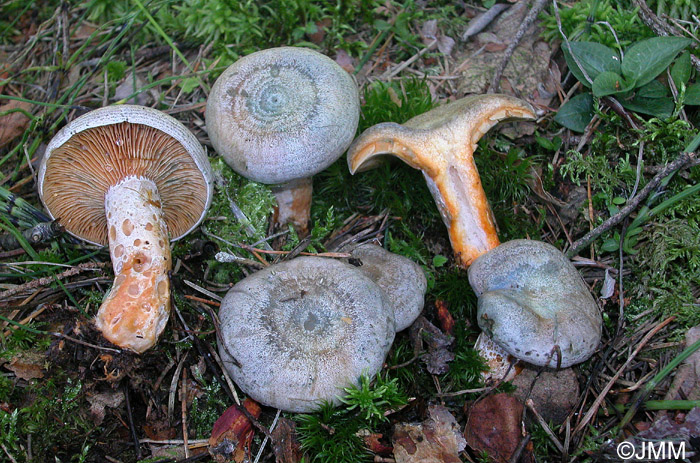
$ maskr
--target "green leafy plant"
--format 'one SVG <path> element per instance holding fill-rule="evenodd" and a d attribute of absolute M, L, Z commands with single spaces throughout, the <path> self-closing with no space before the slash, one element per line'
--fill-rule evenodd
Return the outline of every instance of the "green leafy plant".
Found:
<path fill-rule="evenodd" d="M 559 1 L 561 25 L 564 34 L 572 40 L 585 40 L 616 48 L 627 46 L 634 42 L 644 38 L 653 36 L 653 32 L 643 24 L 637 13 L 637 9 L 632 7 L 629 1 L 597 0 L 584 0 L 565 4 Z M 544 29 L 543 37 L 550 42 L 561 38 L 557 20 L 552 7 L 550 11 L 541 15 Z"/>
<path fill-rule="evenodd" d="M 373 430 L 387 419 L 383 416 L 387 410 L 407 404 L 407 398 L 400 388 L 396 378 L 390 380 L 379 374 L 373 381 L 364 375 L 360 377 L 358 385 L 345 388 L 347 395 L 340 400 L 346 406 L 336 407 L 329 403 L 323 403 L 317 413 L 296 415 L 294 418 L 298 424 L 297 429 L 301 445 L 313 461 L 332 463 L 357 463 L 371 461 L 372 457 L 359 436 L 359 432 L 364 429 Z"/>
<path fill-rule="evenodd" d="M 380 375 L 377 376 L 373 387 L 372 388 L 369 376 L 362 375 L 358 386 L 352 386 L 344 389 L 346 393 L 345 397 L 340 399 L 347 407 L 348 411 L 357 409 L 364 420 L 371 425 L 388 419 L 384 416 L 384 412 L 388 409 L 404 405 L 407 403 L 407 399 L 399 389 L 398 382 L 396 378 L 389 380 L 385 379 Z"/>
<path fill-rule="evenodd" d="M 624 107 L 632 111 L 664 118 L 671 116 L 675 107 L 674 101 L 669 95 L 668 88 L 654 79 L 669 67 L 678 53 L 692 43 L 690 39 L 675 37 L 655 37 L 637 42 L 627 49 L 623 56 L 613 49 L 595 42 L 568 42 L 562 46 L 567 64 L 574 75 L 583 85 L 591 89 L 591 93 L 585 93 L 563 105 L 555 118 L 557 122 L 572 130 L 581 132 L 593 117 L 593 97 L 600 98 L 614 95 Z"/>

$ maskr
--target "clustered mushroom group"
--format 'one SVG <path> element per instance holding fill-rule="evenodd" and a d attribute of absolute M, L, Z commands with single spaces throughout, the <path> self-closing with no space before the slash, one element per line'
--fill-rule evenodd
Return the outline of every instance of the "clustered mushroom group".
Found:
<path fill-rule="evenodd" d="M 478 297 L 478 322 L 486 337 L 482 344 L 504 350 L 490 355 L 502 361 L 511 356 L 532 364 L 560 368 L 587 360 L 599 344 L 602 323 L 598 307 L 576 269 L 556 248 L 544 243 L 522 239 L 499 244 L 496 226 L 473 159 L 478 139 L 501 120 L 535 118 L 535 111 L 527 102 L 505 95 L 475 95 L 436 108 L 403 124 L 379 123 L 353 141 L 359 118 L 359 93 L 353 78 L 328 57 L 309 49 L 284 47 L 256 52 L 237 61 L 217 79 L 207 104 L 205 124 L 214 148 L 236 172 L 255 181 L 272 184 L 278 203 L 275 220 L 279 226 L 291 223 L 302 236 L 308 231 L 312 176 L 336 161 L 347 150 L 351 174 L 375 166 L 382 155 L 392 155 L 422 171 L 447 228 L 458 263 L 469 270 L 469 281 Z M 212 199 L 212 173 L 205 151 L 194 136 L 175 119 L 151 108 L 123 105 L 95 110 L 69 123 L 50 142 L 39 172 L 38 190 L 45 207 L 72 235 L 97 245 L 108 244 L 116 278 L 94 321 L 107 340 L 139 354 L 153 346 L 165 327 L 170 309 L 170 243 L 197 227 Z M 294 412 L 313 411 L 323 401 L 334 401 L 363 374 L 374 375 L 381 369 L 396 332 L 409 327 L 421 312 L 427 284 L 422 268 L 405 257 L 392 254 L 375 244 L 354 244 L 344 250 L 351 258 L 300 257 L 267 267 L 233 285 L 221 304 L 219 350 L 228 372 L 245 393 L 263 404 Z"/>

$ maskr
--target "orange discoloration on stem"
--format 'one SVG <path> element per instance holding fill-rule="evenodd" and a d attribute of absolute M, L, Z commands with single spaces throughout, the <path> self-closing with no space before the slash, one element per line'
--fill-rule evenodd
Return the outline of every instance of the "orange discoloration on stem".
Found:
<path fill-rule="evenodd" d="M 365 131 L 353 144 L 348 151 L 348 164 L 352 173 L 374 167 L 377 163 L 377 156 L 390 155 L 398 157 L 411 166 L 422 171 L 448 230 L 453 249 L 461 265 L 467 267 L 480 255 L 499 245 L 495 221 L 480 180 L 473 156 L 477 141 L 499 121 L 509 119 L 531 119 L 535 117 L 534 109 L 526 102 L 504 95 L 480 95 L 465 98 L 437 108 L 416 117 L 402 125 L 391 123 L 378 124 Z"/>

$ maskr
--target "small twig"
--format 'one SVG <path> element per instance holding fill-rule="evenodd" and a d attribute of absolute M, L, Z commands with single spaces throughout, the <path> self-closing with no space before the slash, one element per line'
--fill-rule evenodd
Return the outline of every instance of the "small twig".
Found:
<path fill-rule="evenodd" d="M 414 62 L 424 54 L 429 51 L 437 45 L 438 41 L 437 39 L 433 39 L 429 44 L 414 55 L 400 64 L 392 70 L 387 71 L 378 78 L 381 80 L 386 80 L 391 78 L 395 76 Z"/>
<path fill-rule="evenodd" d="M 528 408 L 534 415 L 538 422 L 542 428 L 550 438 L 552 442 L 563 455 L 564 453 L 564 448 L 560 441 L 556 437 L 555 435 L 549 427 L 547 423 L 544 419 L 538 412 L 535 407 L 533 400 L 528 398 L 525 403 Z"/>
<path fill-rule="evenodd" d="M 86 262 L 58 274 L 37 279 L 14 287 L 0 293 L 0 301 L 20 293 L 31 290 L 51 284 L 57 279 L 64 279 L 79 274 L 80 272 L 100 269 L 110 264 L 108 263 L 102 263 Z"/>
<path fill-rule="evenodd" d="M 461 41 L 466 41 L 471 37 L 481 32 L 485 28 L 502 12 L 510 7 L 510 5 L 503 3 L 496 3 L 485 12 L 470 20 L 467 28 L 461 37 Z"/>
<path fill-rule="evenodd" d="M 437 397 L 453 397 L 466 394 L 475 393 L 480 393 L 488 391 L 494 389 L 492 385 L 491 387 L 485 387 L 472 389 L 468 389 L 452 392 L 436 394 Z"/>
<path fill-rule="evenodd" d="M 199 286 L 194 283 L 187 280 L 183 280 L 184 283 L 191 288 L 213 299 L 218 302 L 222 302 L 222 298 L 214 293 L 203 288 Z"/>
<path fill-rule="evenodd" d="M 185 458 L 189 458 L 190 457 L 188 437 L 187 420 L 187 369 L 182 368 L 182 377 L 180 393 L 182 425 L 183 439 Z"/>
<path fill-rule="evenodd" d="M 530 440 L 530 434 L 526 434 L 520 441 L 514 452 L 509 460 L 509 463 L 516 463 L 518 462 L 523 451 Z"/>
<path fill-rule="evenodd" d="M 142 444 L 170 445 L 184 445 L 184 439 L 157 440 L 148 438 L 145 438 L 138 441 Z M 200 447 L 204 444 L 208 444 L 209 440 L 207 439 L 190 439 L 189 444 L 190 448 Z"/>
<path fill-rule="evenodd" d="M 8 457 L 12 463 L 17 463 L 17 461 L 9 452 L 4 443 L 0 443 L 0 446 Z"/>
<path fill-rule="evenodd" d="M 57 337 L 66 339 L 72 342 L 96 349 L 101 350 L 118 353 L 122 352 L 121 350 L 107 347 L 101 346 L 86 342 L 58 332 L 51 332 L 50 335 Z"/>
<path fill-rule="evenodd" d="M 256 457 L 253 463 L 258 463 L 262 455 L 264 449 L 267 443 L 270 439 L 266 435 L 256 455 Z M 279 409 L 278 409 L 275 417 L 270 427 L 270 432 L 274 431 L 274 429 L 276 425 L 281 414 L 281 410 Z"/>
<path fill-rule="evenodd" d="M 673 172 L 684 167 L 687 164 L 694 161 L 696 157 L 696 152 L 688 153 L 683 152 L 676 160 L 668 164 L 653 177 L 638 194 L 638 195 L 630 200 L 622 209 L 586 235 L 572 244 L 566 255 L 570 257 L 574 256 L 581 249 L 585 247 L 598 237 L 618 224 L 625 218 L 634 211 L 641 202 L 660 184 L 663 179 Z"/>
<path fill-rule="evenodd" d="M 547 0 L 535 0 L 534 4 L 522 22 L 515 36 L 509 44 L 491 82 L 488 93 L 497 93 L 500 89 L 500 81 L 504 71 L 515 50 L 543 8 Z"/>
<path fill-rule="evenodd" d="M 134 423 L 130 401 L 129 395 L 128 381 L 124 383 L 124 393 L 126 405 L 128 421 L 131 435 L 135 448 L 137 459 L 140 460 L 142 455 L 141 456 L 140 444 Z"/>
<path fill-rule="evenodd" d="M 614 384 L 636 356 L 652 337 L 658 333 L 662 329 L 674 320 L 677 317 L 673 316 L 668 318 L 649 331 L 639 343 L 635 349 L 628 357 L 624 364 L 619 368 L 614 376 L 606 385 L 600 393 L 592 405 L 578 424 L 574 430 L 574 434 L 582 430 L 597 412 L 601 404 Z"/>
<path fill-rule="evenodd" d="M 660 36 L 682 36 L 682 34 L 674 27 L 668 24 L 654 13 L 647 5 L 645 0 L 633 0 L 633 2 L 639 9 L 639 16 L 643 23 L 647 25 L 654 33 Z M 700 58 L 699 58 L 691 53 L 690 57 L 693 64 L 698 71 L 700 71 Z"/>

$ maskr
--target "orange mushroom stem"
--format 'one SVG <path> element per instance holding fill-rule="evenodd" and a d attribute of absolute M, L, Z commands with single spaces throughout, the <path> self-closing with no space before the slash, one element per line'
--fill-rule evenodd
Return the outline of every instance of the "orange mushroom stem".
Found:
<path fill-rule="evenodd" d="M 533 107 L 524 101 L 505 95 L 478 95 L 465 98 L 439 107 L 415 117 L 402 125 L 394 123 L 381 123 L 370 128 L 354 141 L 348 151 L 348 165 L 351 173 L 372 168 L 376 163 L 375 156 L 394 155 L 413 167 L 422 171 L 448 230 L 451 243 L 461 265 L 467 267 L 479 256 L 499 245 L 495 221 L 480 180 L 473 156 L 478 141 L 488 130 L 500 121 L 511 119 L 532 119 L 536 116 Z"/>
<path fill-rule="evenodd" d="M 99 309 L 96 319 L 96 326 L 108 340 L 117 345 L 141 353 L 153 346 L 164 329 L 168 319 L 170 309 L 169 272 L 171 268 L 171 257 L 166 224 L 163 215 L 159 193 L 154 182 L 143 177 L 129 176 L 110 188 L 105 195 L 105 210 L 107 218 L 109 247 L 115 276 L 114 284 Z"/>

